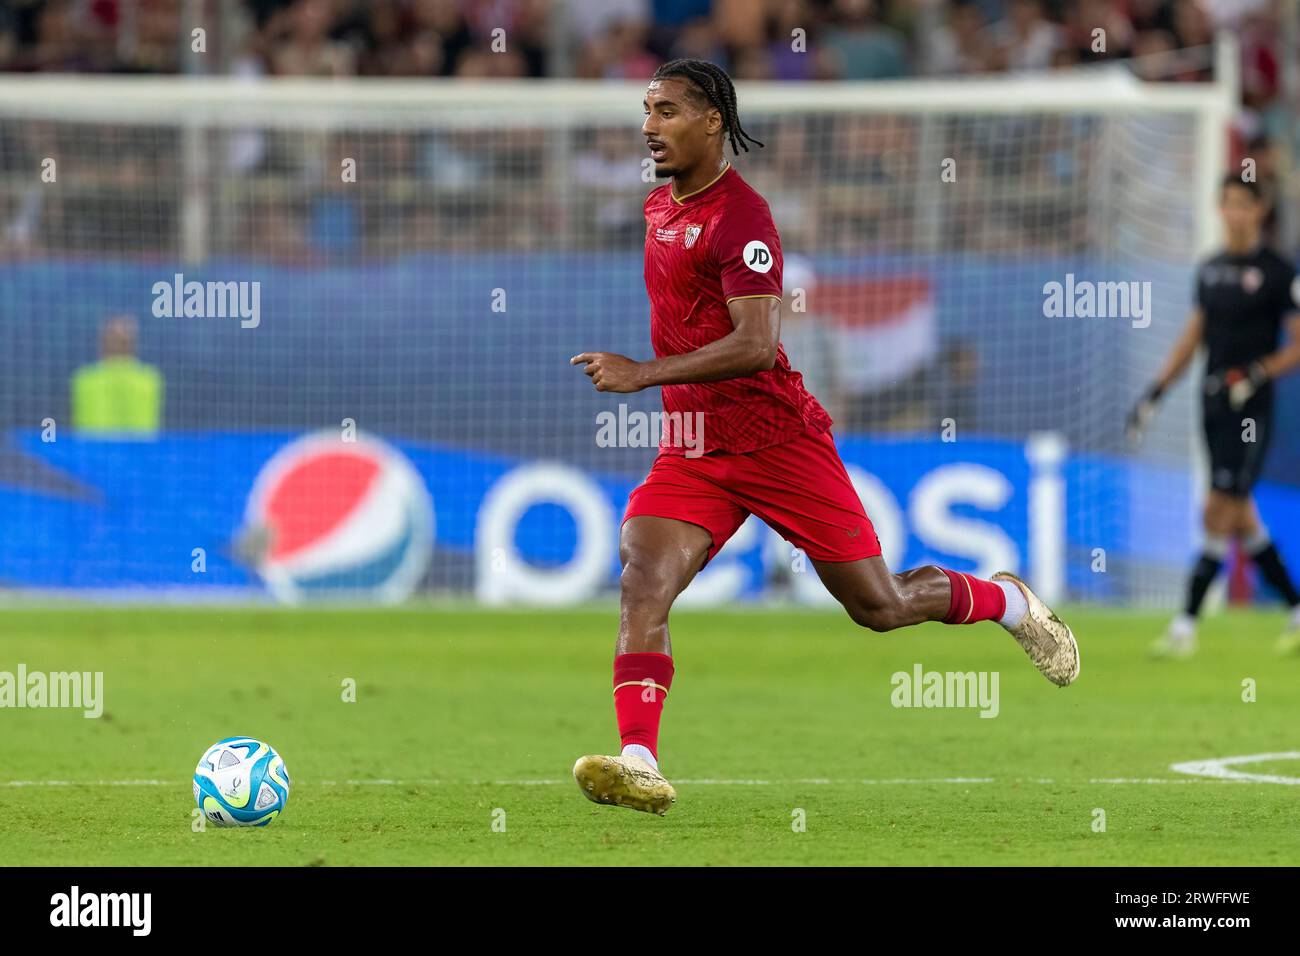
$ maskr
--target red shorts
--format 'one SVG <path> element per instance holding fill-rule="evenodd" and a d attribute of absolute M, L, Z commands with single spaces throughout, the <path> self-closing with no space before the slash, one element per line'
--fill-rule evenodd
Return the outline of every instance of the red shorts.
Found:
<path fill-rule="evenodd" d="M 631 493 L 623 520 L 642 515 L 675 519 L 701 526 L 712 535 L 709 561 L 752 513 L 814 560 L 833 562 L 853 561 L 881 554 L 880 543 L 828 432 L 804 434 L 794 440 L 749 453 L 710 453 L 695 458 L 660 454 L 644 482 Z"/>

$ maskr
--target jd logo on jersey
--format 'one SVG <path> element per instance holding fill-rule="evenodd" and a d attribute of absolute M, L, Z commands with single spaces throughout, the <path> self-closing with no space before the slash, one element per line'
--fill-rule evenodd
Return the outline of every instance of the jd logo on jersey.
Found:
<path fill-rule="evenodd" d="M 761 240 L 752 240 L 744 247 L 743 258 L 747 267 L 758 273 L 766 273 L 772 268 L 773 258 L 767 246 Z"/>

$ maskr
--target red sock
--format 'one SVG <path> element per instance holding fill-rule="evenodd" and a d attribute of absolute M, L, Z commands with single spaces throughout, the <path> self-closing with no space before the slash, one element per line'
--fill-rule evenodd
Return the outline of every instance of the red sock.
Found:
<path fill-rule="evenodd" d="M 951 590 L 950 608 L 943 622 L 949 624 L 967 624 L 979 621 L 1000 619 L 1006 613 L 1006 595 L 997 583 L 976 578 L 967 574 L 946 569 L 942 569 L 949 579 Z"/>
<path fill-rule="evenodd" d="M 615 708 L 622 745 L 638 744 L 646 747 L 657 757 L 658 732 L 664 701 L 671 685 L 674 669 L 672 658 L 666 654 L 648 652 L 617 655 L 614 661 L 613 675 Z"/>

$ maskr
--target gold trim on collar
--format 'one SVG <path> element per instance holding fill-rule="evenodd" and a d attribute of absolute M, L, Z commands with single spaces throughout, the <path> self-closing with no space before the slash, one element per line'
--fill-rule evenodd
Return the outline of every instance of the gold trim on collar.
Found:
<path fill-rule="evenodd" d="M 672 191 L 672 188 L 670 184 L 670 196 L 673 201 L 682 205 L 684 200 L 700 193 L 714 185 L 731 167 L 729 161 L 724 161 L 724 167 L 715 178 L 705 185 L 681 197 L 677 197 Z"/>

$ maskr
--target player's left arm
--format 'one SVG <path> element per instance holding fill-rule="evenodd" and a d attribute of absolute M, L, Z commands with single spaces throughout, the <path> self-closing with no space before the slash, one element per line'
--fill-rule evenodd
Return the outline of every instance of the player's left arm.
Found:
<path fill-rule="evenodd" d="M 1290 373 L 1300 367 L 1300 311 L 1288 316 L 1286 327 L 1290 338 L 1285 346 L 1261 359 L 1260 364 L 1270 379 L 1275 379 Z"/>
<path fill-rule="evenodd" d="M 1224 374 L 1224 383 L 1228 388 L 1229 404 L 1235 409 L 1241 409 L 1266 382 L 1282 377 L 1300 367 L 1300 276 L 1293 274 L 1283 294 L 1286 298 L 1283 307 L 1286 311 L 1284 321 L 1288 337 L 1287 343 L 1279 349 L 1260 358 L 1244 368 L 1230 370 Z"/>

